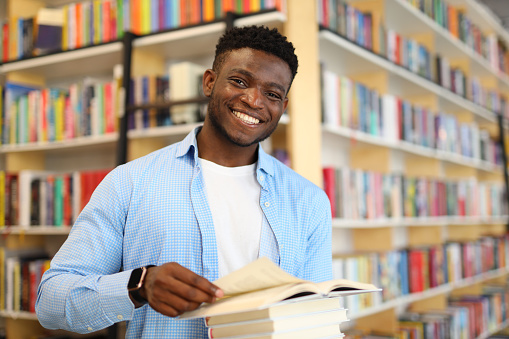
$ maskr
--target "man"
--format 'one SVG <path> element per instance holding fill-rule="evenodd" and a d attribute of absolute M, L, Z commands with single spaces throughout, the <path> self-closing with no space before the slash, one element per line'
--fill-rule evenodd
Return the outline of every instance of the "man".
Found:
<path fill-rule="evenodd" d="M 206 338 L 207 334 L 202 320 L 179 320 L 174 318 L 186 311 L 194 309 L 204 302 L 211 302 L 224 294 L 210 282 L 262 256 L 267 256 L 289 273 L 306 280 L 323 281 L 331 279 L 331 219 L 329 202 L 323 191 L 264 152 L 258 143 L 271 135 L 288 104 L 288 92 L 297 71 L 297 58 L 292 44 L 275 30 L 253 26 L 229 30 L 218 42 L 213 68 L 204 72 L 203 91 L 210 99 L 207 115 L 203 125 L 190 133 L 182 142 L 167 147 L 114 169 L 98 187 L 77 220 L 68 238 L 54 258 L 39 287 L 36 311 L 42 325 L 51 329 L 61 328 L 81 333 L 92 332 L 124 320 L 128 321 L 127 338 Z"/>

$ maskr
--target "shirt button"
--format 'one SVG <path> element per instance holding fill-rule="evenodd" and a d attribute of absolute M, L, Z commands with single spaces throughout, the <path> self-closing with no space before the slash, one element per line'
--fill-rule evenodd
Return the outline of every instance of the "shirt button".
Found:
<path fill-rule="evenodd" d="M 88 327 L 87 330 L 89 331 L 93 331 L 92 327 Z"/>
<path fill-rule="evenodd" d="M 262 181 L 264 180 L 264 176 L 260 176 L 259 178 L 261 182 Z"/>
<path fill-rule="evenodd" d="M 118 315 L 117 318 L 117 319 L 122 320 L 123 318 L 123 316 L 122 315 Z"/>
<path fill-rule="evenodd" d="M 270 203 L 269 202 L 265 202 L 264 206 L 265 205 L 267 207 L 271 206 L 270 205 Z"/>

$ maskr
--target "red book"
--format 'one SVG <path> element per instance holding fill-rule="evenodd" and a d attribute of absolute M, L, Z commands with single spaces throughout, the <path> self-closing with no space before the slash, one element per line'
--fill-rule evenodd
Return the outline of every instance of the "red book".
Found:
<path fill-rule="evenodd" d="M 333 167 L 325 167 L 323 168 L 324 190 L 328 197 L 330 201 L 332 218 L 336 218 L 336 206 L 335 189 L 336 185 L 335 170 Z"/>
<path fill-rule="evenodd" d="M 409 282 L 410 292 L 412 293 L 423 292 L 423 269 L 422 265 L 423 265 L 422 251 L 415 249 L 409 251 Z"/>
<path fill-rule="evenodd" d="M 63 176 L 63 225 L 71 226 L 72 214 L 71 190 L 71 178 L 69 174 L 67 174 Z"/>
<path fill-rule="evenodd" d="M 160 32 L 166 28 L 165 26 L 166 16 L 170 14 L 165 12 L 165 0 L 158 0 L 158 28 Z"/>
<path fill-rule="evenodd" d="M 39 282 L 37 278 L 37 270 L 36 272 L 38 262 L 36 261 L 32 261 L 29 265 L 29 300 L 28 311 L 34 313 L 35 313 L 35 303 L 37 296 L 37 290 Z"/>
<path fill-rule="evenodd" d="M 115 115 L 113 103 L 112 84 L 111 82 L 108 82 L 104 84 L 104 93 L 105 115 L 105 123 L 106 121 L 105 129 L 105 133 L 109 133 L 114 132 L 115 128 Z"/>
<path fill-rule="evenodd" d="M 328 28 L 329 26 L 329 7 L 328 9 L 329 1 L 327 0 L 322 0 L 322 22 L 323 26 Z"/>
<path fill-rule="evenodd" d="M 107 42 L 111 41 L 111 5 L 109 1 L 104 1 L 101 6 L 102 12 L 102 23 L 101 21 L 103 35 L 102 40 L 103 42 Z"/>
<path fill-rule="evenodd" d="M 2 60 L 2 62 L 7 62 L 9 59 L 9 26 L 7 22 L 4 22 L 1 27 L 2 31 L 2 42 L 1 40 L 2 45 L 3 55 L 0 56 Z"/>
<path fill-rule="evenodd" d="M 402 127 L 403 121 L 403 116 L 402 118 L 403 112 L 403 108 L 402 106 L 403 102 L 400 98 L 396 98 L 397 107 L 396 118 L 397 118 L 398 138 L 399 140 L 403 140 L 403 125 Z"/>

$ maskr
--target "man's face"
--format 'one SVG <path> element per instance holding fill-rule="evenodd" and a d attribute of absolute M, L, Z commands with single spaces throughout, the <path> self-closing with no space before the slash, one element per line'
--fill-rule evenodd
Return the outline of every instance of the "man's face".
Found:
<path fill-rule="evenodd" d="M 281 116 L 287 107 L 288 101 L 286 95 L 292 80 L 292 75 L 289 67 L 284 61 L 273 55 L 260 51 L 247 48 L 242 48 L 228 53 L 218 73 L 208 70 L 204 76 L 204 94 L 211 97 L 208 108 L 208 117 L 214 130 L 219 133 L 230 142 L 238 146 L 247 147 L 262 141 L 271 135 L 275 129 Z"/>

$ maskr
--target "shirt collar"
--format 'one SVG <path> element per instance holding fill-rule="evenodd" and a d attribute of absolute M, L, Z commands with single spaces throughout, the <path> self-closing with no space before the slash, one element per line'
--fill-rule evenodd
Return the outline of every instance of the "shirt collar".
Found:
<path fill-rule="evenodd" d="M 198 152 L 197 141 L 196 137 L 200 130 L 201 130 L 202 126 L 199 126 L 194 129 L 181 141 L 177 147 L 176 157 L 181 157 L 187 154 L 192 150 L 194 159 L 196 165 L 198 162 Z M 266 153 L 263 149 L 259 143 L 258 152 L 258 161 L 257 170 L 262 170 L 269 175 L 273 177 L 274 171 L 274 166 L 272 157 Z"/>

